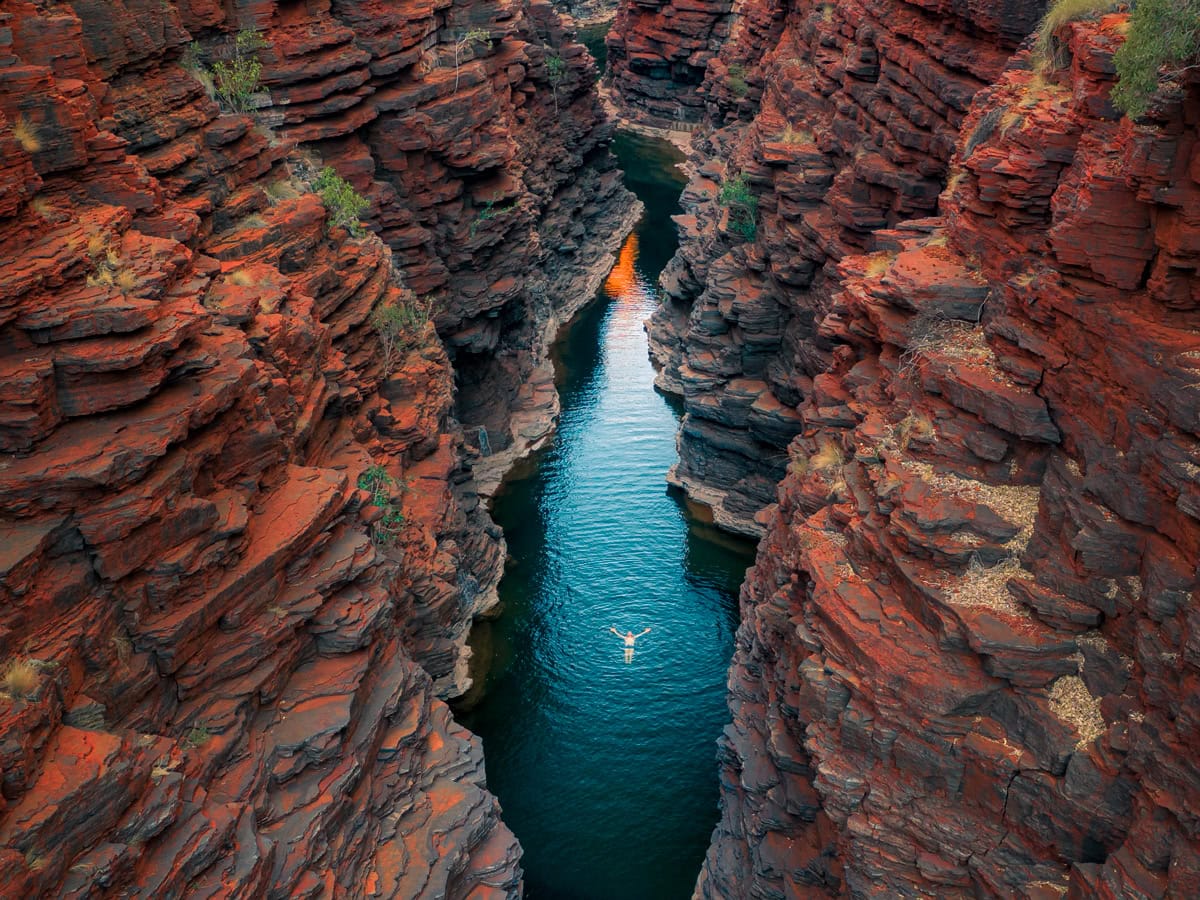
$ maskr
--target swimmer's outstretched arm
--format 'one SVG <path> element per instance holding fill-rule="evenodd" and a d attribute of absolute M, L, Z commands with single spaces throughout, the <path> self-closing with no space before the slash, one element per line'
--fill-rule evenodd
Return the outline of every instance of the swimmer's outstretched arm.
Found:
<path fill-rule="evenodd" d="M 640 637 L 647 633 L 651 632 L 651 628 L 647 628 L 642 631 L 642 632 L 635 636 L 636 637 Z"/>
<path fill-rule="evenodd" d="M 610 631 L 619 637 L 623 638 L 625 636 L 615 628 L 610 626 L 609 632 Z"/>

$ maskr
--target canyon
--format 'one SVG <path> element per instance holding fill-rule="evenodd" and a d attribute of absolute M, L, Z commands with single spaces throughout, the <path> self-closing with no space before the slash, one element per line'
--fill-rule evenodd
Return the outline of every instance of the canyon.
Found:
<path fill-rule="evenodd" d="M 445 705 L 471 687 L 469 632 L 497 610 L 507 546 L 487 507 L 515 462 L 550 444 L 559 412 L 552 341 L 595 295 L 642 211 L 610 152 L 615 120 L 691 142 L 676 252 L 661 274 L 662 302 L 645 323 L 659 389 L 683 407 L 670 483 L 719 528 L 760 542 L 742 590 L 723 734 L 712 758 L 721 810 L 695 890 L 698 897 L 1200 897 L 1200 219 L 1200 73 L 1183 67 L 1136 121 L 1114 108 L 1115 56 L 1131 29 L 1119 2 L 1037 35 L 1045 0 L 561 0 L 115 0 L 10 0 L 0 7 L 0 889 L 4 896 L 517 897 L 522 892 L 521 848 L 488 787 L 481 744 Z M 603 102 L 595 65 L 559 11 L 591 20 L 614 13 Z M 253 90 L 221 94 L 233 69 L 254 72 Z"/>

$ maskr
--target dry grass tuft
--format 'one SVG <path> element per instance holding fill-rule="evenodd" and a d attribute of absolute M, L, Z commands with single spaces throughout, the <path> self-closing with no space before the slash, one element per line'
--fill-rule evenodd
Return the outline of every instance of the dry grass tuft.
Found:
<path fill-rule="evenodd" d="M 1008 581 L 1026 573 L 1015 558 L 1009 558 L 989 568 L 982 565 L 977 558 L 973 558 L 964 575 L 946 589 L 947 601 L 952 605 L 970 608 L 985 608 L 995 612 L 1009 615 L 1028 617 L 1028 611 L 1015 600 L 1007 588 Z"/>
<path fill-rule="evenodd" d="M 1010 109 L 1001 118 L 999 124 L 999 132 L 1001 137 L 1005 137 L 1013 128 L 1018 126 L 1024 121 L 1024 117 L 1020 113 Z"/>
<path fill-rule="evenodd" d="M 129 637 L 120 631 L 115 631 L 111 638 L 111 644 L 118 659 L 122 665 L 128 665 L 132 655 L 133 649 L 132 642 Z"/>
<path fill-rule="evenodd" d="M 285 178 L 268 184 L 264 189 L 264 191 L 273 204 L 285 200 L 295 199 L 303 194 L 304 190 L 295 179 Z"/>
<path fill-rule="evenodd" d="M 31 697 L 36 694 L 37 690 L 41 683 L 41 670 L 33 660 L 25 659 L 13 659 L 9 664 L 0 680 L 0 689 L 11 699 L 22 699 Z"/>
<path fill-rule="evenodd" d="M 36 153 L 42 149 L 42 144 L 36 125 L 23 115 L 19 115 L 12 126 L 13 135 L 27 153 Z"/>
<path fill-rule="evenodd" d="M 814 135 L 811 130 L 804 128 L 794 129 L 789 123 L 779 137 L 779 141 L 788 144 L 805 144 L 812 143 L 814 139 Z"/>
<path fill-rule="evenodd" d="M 106 253 L 108 245 L 108 237 L 103 232 L 95 231 L 88 236 L 87 250 L 88 256 L 93 259 L 97 259 Z"/>
<path fill-rule="evenodd" d="M 809 467 L 809 463 L 808 459 L 799 443 L 795 442 L 789 448 L 789 463 L 787 469 L 788 473 L 796 477 L 803 477 L 808 471 Z"/>
<path fill-rule="evenodd" d="M 934 437 L 935 429 L 932 420 L 927 416 L 910 411 L 897 426 L 896 435 L 900 450 L 907 450 L 912 440 L 926 441 Z"/>
<path fill-rule="evenodd" d="M 226 280 L 233 285 L 241 287 L 254 287 L 257 283 L 253 276 L 245 269 L 238 269 L 228 275 Z"/>
<path fill-rule="evenodd" d="M 1115 10 L 1124 5 L 1125 0 L 1056 0 L 1046 13 L 1038 30 L 1035 50 L 1042 59 L 1052 62 L 1058 67 L 1065 65 L 1067 60 L 1060 58 L 1060 50 L 1055 34 L 1059 28 L 1070 22 L 1093 18 Z"/>
<path fill-rule="evenodd" d="M 1049 699 L 1052 710 L 1063 720 L 1071 725 L 1081 737 L 1076 746 L 1080 750 L 1104 733 L 1106 726 L 1100 711 L 1100 702 L 1088 690 L 1083 680 L 1077 675 L 1061 677 L 1055 681 L 1050 690 Z"/>
<path fill-rule="evenodd" d="M 115 276 L 115 283 L 118 288 L 126 292 L 132 291 L 137 285 L 139 280 L 135 272 L 130 269 L 120 269 Z"/>
<path fill-rule="evenodd" d="M 114 271 L 102 264 L 95 272 L 87 277 L 86 282 L 88 287 L 112 287 L 115 283 Z"/>
<path fill-rule="evenodd" d="M 1017 535 L 1006 544 L 1006 548 L 1013 553 L 1022 553 L 1030 538 L 1037 518 L 1041 491 L 1037 486 L 1023 485 L 992 485 L 946 473 L 938 473 L 931 464 L 905 459 L 905 467 L 916 472 L 926 484 L 939 492 L 988 507 L 999 516 L 1020 529 Z"/>
<path fill-rule="evenodd" d="M 39 196 L 35 196 L 30 202 L 30 208 L 41 218 L 48 221 L 54 221 L 57 216 L 57 209 L 47 200 L 43 197 Z"/>
<path fill-rule="evenodd" d="M 818 450 L 808 461 L 809 467 L 813 470 L 824 473 L 842 466 L 845 460 L 841 447 L 834 440 L 826 440 Z"/>
<path fill-rule="evenodd" d="M 868 259 L 864 274 L 868 277 L 877 277 L 883 274 L 887 271 L 898 256 L 897 252 L 887 251 L 872 254 Z"/>

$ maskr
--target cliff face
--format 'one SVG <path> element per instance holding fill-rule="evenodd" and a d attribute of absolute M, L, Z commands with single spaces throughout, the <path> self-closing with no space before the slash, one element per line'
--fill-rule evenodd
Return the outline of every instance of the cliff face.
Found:
<path fill-rule="evenodd" d="M 1160 102 L 1147 125 L 1120 119 L 1107 101 L 1125 17 L 1069 26 L 1059 34 L 1070 62 L 1063 71 L 1037 68 L 1027 52 L 1005 61 L 1036 7 L 921 9 L 915 3 L 739 5 L 745 38 L 729 42 L 704 84 L 719 131 L 699 143 L 680 253 L 664 281 L 675 299 L 651 321 L 664 386 L 682 391 L 687 407 L 676 477 L 732 527 L 766 534 L 742 596 L 742 621 L 729 682 L 731 717 L 721 748 L 722 815 L 698 888 L 700 896 L 1193 896 L 1200 888 L 1200 773 L 1190 749 L 1200 745 L 1198 560 L 1200 556 L 1200 298 L 1196 273 L 1200 265 L 1200 93 L 1194 81 Z M 759 202 L 752 240 L 717 188 L 740 172 Z M 729 87 L 729 65 L 744 65 L 748 91 Z"/>
<path fill-rule="evenodd" d="M 566 38 L 549 3 L 164 3 L 14 2 L 0 12 L 0 461 L 0 878 L 12 895 L 460 896 L 516 894 L 519 851 L 485 785 L 480 747 L 437 700 L 464 687 L 463 643 L 471 618 L 493 602 L 504 549 L 479 501 L 455 416 L 455 370 L 432 325 L 413 318 L 389 366 L 370 316 L 380 308 L 419 310 L 426 301 L 455 356 L 510 373 L 493 388 L 517 402 L 519 383 L 540 365 L 541 329 L 588 294 L 606 250 L 577 241 L 585 227 L 620 227 L 631 209 L 607 158 L 586 55 Z M 222 113 L 195 75 L 243 27 L 260 31 L 263 83 L 255 115 Z M 335 226 L 310 182 L 323 161 L 372 200 L 363 237 Z M 462 41 L 469 29 L 488 31 L 486 40 Z"/>
<path fill-rule="evenodd" d="M 702 118 L 703 100 L 696 90 L 705 77 L 706 68 L 730 34 L 729 14 L 734 0 L 629 0 L 620 4 L 607 40 L 612 89 L 623 114 L 634 120 L 665 127 L 678 121 L 697 122 Z"/>
<path fill-rule="evenodd" d="M 1018 35 L 1032 30 L 1042 12 L 1040 3 L 1011 4 L 1003 16 L 925 10 L 902 0 L 874 3 L 852 1 L 835 4 L 797 2 L 745 3 L 737 9 L 737 23 L 703 86 L 715 132 L 697 141 L 696 176 L 685 191 L 680 250 L 663 279 L 670 299 L 651 320 L 650 336 L 661 388 L 683 395 L 687 412 L 680 434 L 680 462 L 670 477 L 694 497 L 711 505 L 720 525 L 758 537 L 764 531 L 755 514 L 771 503 L 787 462 L 786 447 L 804 425 L 794 407 L 815 388 L 813 379 L 831 365 L 833 345 L 817 331 L 817 321 L 827 309 L 838 258 L 867 247 L 875 230 L 933 213 L 957 136 L 974 94 L 1000 74 Z M 740 177 L 760 199 L 754 238 L 747 242 L 718 198 L 722 184 Z M 838 403 L 829 402 L 831 423 L 838 424 Z"/>

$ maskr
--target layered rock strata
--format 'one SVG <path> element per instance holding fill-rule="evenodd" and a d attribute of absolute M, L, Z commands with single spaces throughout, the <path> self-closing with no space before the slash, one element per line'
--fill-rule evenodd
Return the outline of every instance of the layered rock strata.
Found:
<path fill-rule="evenodd" d="M 631 207 L 607 156 L 586 53 L 568 39 L 548 2 L 145 3 L 14 3 L 0 11 L 0 457 L 0 881 L 13 896 L 516 896 L 519 849 L 486 788 L 479 742 L 453 722 L 441 699 L 465 686 L 464 639 L 472 618 L 494 601 L 504 547 L 479 500 L 454 412 L 470 407 L 433 324 L 414 322 L 390 362 L 370 321 L 375 310 L 428 306 L 453 355 L 511 373 L 492 388 L 508 399 L 539 362 L 540 328 L 590 291 L 607 249 L 579 240 L 588 228 L 622 228 Z M 253 114 L 224 113 L 205 91 L 203 76 L 245 28 L 259 31 L 264 89 L 248 98 Z M 320 165 L 331 165 L 371 201 L 362 235 L 337 226 L 310 184 Z"/>
<path fill-rule="evenodd" d="M 707 67 L 730 34 L 732 0 L 625 0 L 620 6 L 607 40 L 611 89 L 618 108 L 630 120 L 654 126 L 669 128 L 697 124 L 703 119 L 704 101 L 698 89 L 704 79 Z"/>
<path fill-rule="evenodd" d="M 771 503 L 787 462 L 786 447 L 804 425 L 795 409 L 832 361 L 833 346 L 816 328 L 838 278 L 835 265 L 842 256 L 869 247 L 875 230 L 934 213 L 957 135 L 975 93 L 999 76 L 1018 39 L 1038 22 L 1040 2 L 1011 4 L 1002 18 L 973 7 L 960 15 L 929 10 L 905 1 L 827 3 L 780 2 L 740 4 L 731 33 L 703 86 L 715 132 L 695 138 L 694 175 L 684 194 L 680 249 L 662 279 L 668 298 L 650 322 L 651 346 L 663 389 L 683 396 L 687 413 L 680 432 L 680 462 L 670 480 L 713 508 L 718 524 L 756 537 L 764 532 L 759 512 Z M 720 201 L 722 186 L 742 180 L 758 206 L 749 241 L 729 203 Z"/>
<path fill-rule="evenodd" d="M 905 188 L 925 181 L 899 167 L 888 184 L 858 195 L 876 204 L 877 231 L 867 233 L 842 197 L 883 164 L 868 150 L 853 159 L 852 175 L 829 166 L 819 146 L 835 139 L 810 120 L 761 121 L 773 108 L 769 78 L 755 131 L 813 128 L 813 140 L 754 143 L 768 158 L 788 158 L 766 188 L 767 160 L 736 156 L 763 189 L 759 239 L 708 265 L 707 284 L 737 283 L 729 298 L 691 315 L 693 329 L 734 318 L 779 280 L 776 247 L 784 234 L 819 234 L 838 266 L 796 255 L 794 273 L 815 287 L 787 293 L 794 322 L 777 357 L 796 359 L 795 429 L 776 503 L 760 518 L 767 531 L 742 596 L 742 621 L 729 683 L 732 720 L 721 743 L 722 817 L 698 885 L 699 896 L 1179 897 L 1200 891 L 1200 774 L 1192 748 L 1200 745 L 1200 611 L 1197 564 L 1200 555 L 1200 243 L 1200 87 L 1194 78 L 1160 99 L 1144 123 L 1123 120 L 1107 102 L 1126 17 L 1111 16 L 1059 32 L 1066 68 L 1047 67 L 1023 52 L 964 112 L 936 217 L 906 219 L 927 207 Z M 832 185 L 826 205 L 802 207 L 778 186 Z M 679 332 L 690 361 L 709 351 Z M 836 117 L 827 127 L 847 133 L 851 124 Z"/>

